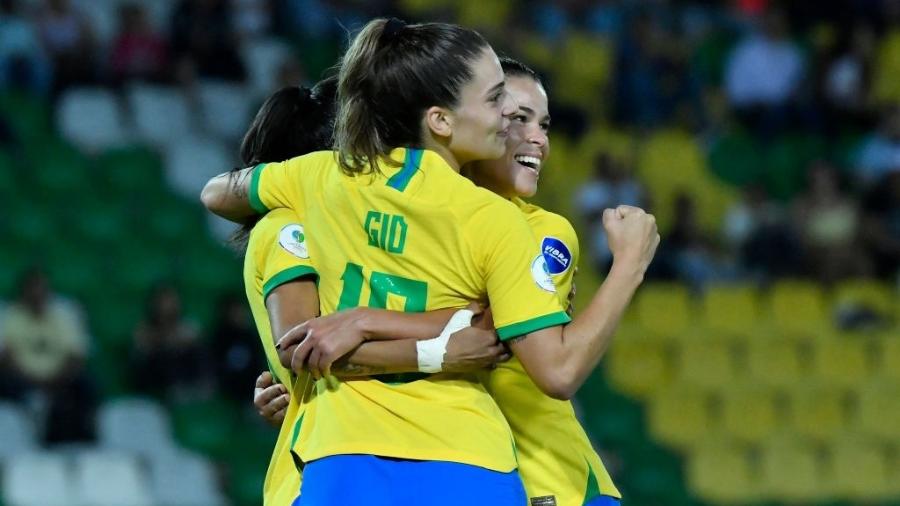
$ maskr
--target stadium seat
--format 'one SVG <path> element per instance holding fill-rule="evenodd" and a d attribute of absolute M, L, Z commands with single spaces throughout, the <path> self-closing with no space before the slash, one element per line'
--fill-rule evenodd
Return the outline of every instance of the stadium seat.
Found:
<path fill-rule="evenodd" d="M 198 455 L 183 450 L 179 450 L 156 456 L 150 460 L 151 466 L 150 481 L 154 499 L 154 503 L 160 506 L 220 506 L 226 504 L 218 488 L 215 470 L 209 461 Z"/>
<path fill-rule="evenodd" d="M 3 467 L 3 479 L 0 487 L 3 497 L 3 503 L 7 506 L 69 506 L 73 504 L 71 499 L 74 491 L 74 484 L 68 471 L 65 459 L 59 454 L 43 452 L 21 455 L 6 461 Z"/>
<path fill-rule="evenodd" d="M 292 57 L 290 49 L 287 45 L 275 39 L 248 40 L 242 49 L 242 60 L 246 66 L 254 100 L 260 101 L 276 90 L 279 67 Z"/>
<path fill-rule="evenodd" d="M 841 282 L 834 288 L 834 304 L 839 312 L 850 310 L 862 310 L 869 311 L 882 318 L 889 318 L 895 309 L 895 298 L 891 288 L 881 282 L 872 280 L 858 279 Z"/>
<path fill-rule="evenodd" d="M 879 364 L 876 374 L 878 378 L 900 382 L 900 335 L 896 332 L 892 332 L 881 336 L 877 344 L 877 355 Z"/>
<path fill-rule="evenodd" d="M 163 187 L 163 166 L 158 154 L 146 148 L 134 146 L 106 151 L 99 156 L 96 163 L 98 170 L 102 175 L 110 193 L 121 195 L 135 195 L 147 192 L 154 192 Z"/>
<path fill-rule="evenodd" d="M 38 142 L 48 136 L 52 130 L 51 125 L 50 104 L 45 98 L 35 94 L 30 94 L 19 91 L 7 91 L 0 94 L 0 113 L 10 126 L 18 137 L 28 144 Z"/>
<path fill-rule="evenodd" d="M 748 285 L 714 285 L 707 289 L 703 299 L 703 323 L 710 329 L 724 338 L 728 338 L 752 336 L 759 330 L 761 315 L 756 289 Z"/>
<path fill-rule="evenodd" d="M 669 383 L 671 379 L 671 344 L 658 338 L 625 338 L 619 337 L 608 350 L 607 374 L 612 385 L 622 392 L 635 397 L 644 398 L 654 393 Z"/>
<path fill-rule="evenodd" d="M 51 193 L 43 196 L 52 204 L 61 206 L 70 201 L 83 201 L 92 197 L 92 175 L 88 161 L 85 156 L 73 146 L 64 140 L 53 137 L 47 137 L 37 145 L 26 147 L 27 153 L 34 166 L 34 170 L 30 175 L 32 182 L 37 186 L 34 190 Z"/>
<path fill-rule="evenodd" d="M 137 84 L 130 86 L 126 93 L 136 130 L 136 134 L 142 141 L 157 145 L 166 145 L 184 138 L 192 131 L 191 109 L 181 91 L 175 88 L 160 86 Z"/>
<path fill-rule="evenodd" d="M 869 503 L 892 498 L 891 482 L 897 478 L 891 472 L 889 456 L 883 443 L 856 435 L 848 434 L 835 439 L 828 447 L 831 467 L 829 481 L 833 482 L 836 495 L 856 503 Z"/>
<path fill-rule="evenodd" d="M 172 409 L 172 416 L 177 441 L 186 448 L 197 451 L 211 457 L 221 457 L 227 453 L 229 446 L 234 444 L 235 414 L 235 407 L 224 399 L 212 399 L 207 401 L 174 405 Z"/>
<path fill-rule="evenodd" d="M 771 389 L 754 385 L 732 387 L 722 394 L 722 427 L 725 433 L 738 440 L 749 443 L 759 443 L 765 440 L 782 426 L 780 412 L 775 392 Z"/>
<path fill-rule="evenodd" d="M 612 43 L 607 39 L 590 34 L 573 32 L 568 34 L 562 44 L 561 51 L 552 63 L 555 73 L 559 79 L 555 81 L 554 92 L 555 100 L 571 104 L 578 104 L 587 109 L 589 114 L 595 115 L 602 112 L 603 101 L 599 99 L 599 94 L 607 87 L 615 57 Z"/>
<path fill-rule="evenodd" d="M 204 132 L 208 132 L 224 141 L 232 143 L 238 142 L 246 131 L 252 117 L 251 104 L 249 97 L 248 90 L 242 85 L 227 82 L 211 80 L 206 80 L 199 83 L 198 94 Z"/>
<path fill-rule="evenodd" d="M 813 370 L 816 378 L 823 382 L 837 386 L 856 387 L 863 384 L 869 379 L 872 368 L 870 364 L 871 341 L 858 336 L 829 336 L 814 342 L 813 353 Z"/>
<path fill-rule="evenodd" d="M 789 503 L 806 503 L 818 501 L 828 497 L 832 494 L 831 488 L 833 484 L 827 481 L 824 466 L 813 447 L 787 434 L 782 437 L 771 438 L 762 448 L 761 463 L 761 473 L 759 486 L 765 497 L 770 500 Z"/>
<path fill-rule="evenodd" d="M 103 404 L 98 413 L 98 435 L 99 443 L 104 449 L 121 451 L 147 457 L 170 454 L 176 448 L 168 415 L 164 407 L 152 400 L 143 398 L 119 398 Z"/>
<path fill-rule="evenodd" d="M 775 326 L 780 332 L 799 337 L 814 337 L 821 334 L 823 330 L 830 325 L 831 320 L 825 295 L 819 285 L 811 282 L 792 280 L 783 280 L 775 283 L 770 292 L 770 304 Z"/>
<path fill-rule="evenodd" d="M 727 440 L 712 439 L 702 443 L 689 454 L 686 469 L 686 478 L 691 490 L 704 500 L 718 504 L 741 504 L 760 499 L 758 472 L 747 449 L 741 445 Z"/>
<path fill-rule="evenodd" d="M 33 424 L 23 409 L 16 404 L 8 402 L 0 402 L 0 432 L 3 436 L 3 443 L 0 447 L 0 463 L 13 457 L 30 452 L 37 446 Z M 3 312 L 3 308 L 0 308 L 0 316 Z"/>
<path fill-rule="evenodd" d="M 798 384 L 790 390 L 788 396 L 788 418 L 791 429 L 803 436 L 820 441 L 827 441 L 843 431 L 848 426 L 848 398 L 846 389 L 832 386 L 811 384 Z"/>
<path fill-rule="evenodd" d="M 790 388 L 807 375 L 800 345 L 792 339 L 783 336 L 771 339 L 761 338 L 751 338 L 746 343 L 747 371 L 754 382 L 779 388 Z"/>
<path fill-rule="evenodd" d="M 165 156 L 165 170 L 166 180 L 177 193 L 188 199 L 196 199 L 206 182 L 211 178 L 234 167 L 233 161 L 221 143 L 211 140 L 185 138 L 167 145 Z"/>
<path fill-rule="evenodd" d="M 873 74 L 871 88 L 872 99 L 875 103 L 887 105 L 897 103 L 900 98 L 900 85 L 897 81 L 896 77 L 900 71 L 900 30 L 894 28 L 885 35 L 880 42 L 873 68 Z"/>
<path fill-rule="evenodd" d="M 805 185 L 807 169 L 810 163 L 825 156 L 826 146 L 820 138 L 810 135 L 797 135 L 787 134 L 770 142 L 765 158 L 763 179 L 770 194 L 779 199 L 787 200 L 797 194 Z"/>
<path fill-rule="evenodd" d="M 83 506 L 149 506 L 153 504 L 148 488 L 145 474 L 134 457 L 114 452 L 90 451 L 79 454 L 75 459 L 74 474 L 74 486 L 73 503 Z"/>
<path fill-rule="evenodd" d="M 679 343 L 677 366 L 677 377 L 679 382 L 696 386 L 709 391 L 725 388 L 736 380 L 738 375 L 736 362 L 732 345 L 728 342 L 716 340 L 687 340 Z"/>
<path fill-rule="evenodd" d="M 514 5 L 504 0 L 464 0 L 455 2 L 457 23 L 480 30 L 484 33 L 498 34 L 508 25 L 510 13 Z"/>
<path fill-rule="evenodd" d="M 682 449 L 691 447 L 708 436 L 716 428 L 711 409 L 711 399 L 709 394 L 700 389 L 686 385 L 675 384 L 658 392 L 651 401 L 649 405 L 648 426 L 650 431 L 656 439 L 672 447 Z"/>
<path fill-rule="evenodd" d="M 690 293 L 684 284 L 653 283 L 642 287 L 638 293 L 635 308 L 637 318 L 641 325 L 653 335 L 668 338 L 684 335 L 691 330 L 693 319 L 693 309 Z"/>
<path fill-rule="evenodd" d="M 129 140 L 129 133 L 117 98 L 111 91 L 100 88 L 75 88 L 67 91 L 63 96 L 56 112 L 58 127 L 64 137 L 81 148 L 91 152 L 122 145 Z"/>
<path fill-rule="evenodd" d="M 860 430 L 875 437 L 880 437 L 890 441 L 896 441 L 900 440 L 900 393 L 900 383 L 888 381 L 874 382 L 864 386 L 860 392 L 857 422 Z"/>
<path fill-rule="evenodd" d="M 764 167 L 764 163 L 760 154 L 761 150 L 750 136 L 742 133 L 733 133 L 723 136 L 715 141 L 709 153 L 709 164 L 712 171 L 720 180 L 738 187 L 743 187 L 760 181 Z"/>

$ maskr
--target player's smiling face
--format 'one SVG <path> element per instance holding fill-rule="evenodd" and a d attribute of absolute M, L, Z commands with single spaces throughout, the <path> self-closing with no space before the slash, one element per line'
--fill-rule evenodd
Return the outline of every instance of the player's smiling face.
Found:
<path fill-rule="evenodd" d="M 540 171 L 549 153 L 549 133 L 550 118 L 548 110 L 548 97 L 542 85 L 528 76 L 507 76 L 507 92 L 520 108 L 513 115 L 506 143 L 506 153 L 497 160 L 477 162 L 469 173 L 476 183 L 504 197 L 531 197 L 536 193 Z"/>
<path fill-rule="evenodd" d="M 449 146 L 459 163 L 463 164 L 476 160 L 495 159 L 503 154 L 506 144 L 510 123 L 508 116 L 512 114 L 516 107 L 505 88 L 505 80 L 498 58 L 491 48 L 486 48 L 480 57 L 471 64 L 473 78 L 461 88 L 457 106 L 450 111 L 452 122 L 452 131 L 450 135 Z"/>

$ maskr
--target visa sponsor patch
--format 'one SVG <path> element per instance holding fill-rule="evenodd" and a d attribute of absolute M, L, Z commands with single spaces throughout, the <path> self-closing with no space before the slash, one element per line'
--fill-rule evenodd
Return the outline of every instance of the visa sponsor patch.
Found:
<path fill-rule="evenodd" d="M 546 236 L 542 241 L 542 254 L 546 261 L 548 266 L 549 273 L 555 275 L 565 272 L 569 268 L 572 261 L 572 256 L 570 251 L 563 241 L 551 236 Z"/>
<path fill-rule="evenodd" d="M 284 249 L 295 256 L 304 259 L 308 259 L 309 255 L 305 240 L 305 233 L 302 225 L 298 224 L 288 224 L 283 227 L 279 234 L 279 245 Z"/>

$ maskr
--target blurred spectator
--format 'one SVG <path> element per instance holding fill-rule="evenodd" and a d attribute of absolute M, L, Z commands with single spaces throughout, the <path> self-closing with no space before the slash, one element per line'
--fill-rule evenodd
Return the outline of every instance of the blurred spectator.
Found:
<path fill-rule="evenodd" d="M 187 83 L 196 78 L 215 78 L 237 81 L 245 79 L 246 71 L 237 49 L 237 40 L 232 23 L 233 19 L 231 5 L 227 0 L 181 0 L 174 10 L 171 29 L 173 53 L 179 68 L 179 77 Z"/>
<path fill-rule="evenodd" d="M 245 38 L 254 38 L 265 34 L 272 28 L 272 0 L 233 0 L 235 12 L 235 28 L 240 37 Z"/>
<path fill-rule="evenodd" d="M 660 265 L 653 276 L 673 277 L 690 285 L 696 290 L 700 290 L 709 283 L 734 277 L 733 269 L 718 260 L 715 239 L 701 229 L 697 216 L 696 203 L 688 193 L 679 193 L 674 200 L 673 221 L 674 225 L 667 235 L 663 238 L 657 258 Z"/>
<path fill-rule="evenodd" d="M 825 161 L 813 163 L 808 172 L 808 187 L 805 193 L 799 196 L 794 203 L 794 213 L 795 227 L 800 236 L 809 271 L 817 280 L 829 284 L 848 277 L 866 275 L 868 270 L 866 258 L 859 245 L 857 233 L 859 229 L 860 217 L 858 206 L 840 189 L 837 171 Z"/>
<path fill-rule="evenodd" d="M 875 46 L 875 36 L 872 26 L 865 24 L 857 24 L 851 33 L 843 36 L 842 47 L 838 47 L 836 57 L 830 62 L 822 79 L 823 94 L 829 109 L 835 112 L 834 120 L 845 126 L 848 121 L 857 122 L 867 109 L 868 91 L 871 67 Z"/>
<path fill-rule="evenodd" d="M 886 111 L 880 128 L 868 136 L 863 142 L 856 157 L 854 171 L 858 183 L 865 188 L 883 179 L 887 173 L 900 168 L 900 106 L 896 106 Z"/>
<path fill-rule="evenodd" d="M 153 290 L 148 300 L 146 316 L 134 331 L 133 368 L 134 373 L 133 382 L 140 391 L 176 399 L 204 397 L 209 387 L 208 365 L 200 342 L 197 328 L 183 318 L 180 295 L 173 286 L 161 285 Z"/>
<path fill-rule="evenodd" d="M 681 41 L 654 16 L 642 14 L 632 26 L 630 32 L 621 43 L 617 57 L 616 76 L 616 116 L 620 121 L 642 125 L 656 125 L 670 118 L 691 95 L 687 71 L 687 53 Z"/>
<path fill-rule="evenodd" d="M 6 309 L 0 328 L 0 396 L 21 402 L 33 410 L 44 429 L 44 442 L 53 443 L 89 440 L 93 438 L 93 419 L 98 398 L 85 369 L 85 359 L 88 352 L 88 340 L 81 316 L 72 305 L 54 294 L 44 273 L 37 268 L 24 272 L 19 284 L 18 299 Z"/>
<path fill-rule="evenodd" d="M 900 267 L 900 166 L 897 166 L 884 176 L 879 183 L 870 190 L 863 200 L 863 233 L 865 245 L 874 263 L 876 274 L 883 278 L 890 278 L 897 275 Z"/>
<path fill-rule="evenodd" d="M 59 91 L 73 84 L 93 83 L 96 77 L 95 46 L 94 35 L 86 17 L 73 6 L 69 0 L 46 0 L 37 20 L 41 38 L 46 49 L 53 60 L 54 72 L 54 90 Z"/>
<path fill-rule="evenodd" d="M 23 16 L 19 0 L 0 0 L 0 87 L 16 87 L 45 93 L 49 91 L 52 77 L 52 71 L 50 64 L 42 50 L 39 38 L 33 25 Z"/>
<path fill-rule="evenodd" d="M 122 4 L 119 9 L 119 32 L 112 45 L 111 58 L 111 64 L 114 80 L 118 83 L 133 79 L 149 81 L 155 81 L 163 79 L 168 69 L 168 59 L 166 41 L 161 35 L 155 32 L 149 21 L 145 7 L 137 3 Z"/>
<path fill-rule="evenodd" d="M 761 282 L 770 276 L 798 276 L 803 261 L 798 239 L 784 219 L 784 213 L 780 207 L 768 197 L 762 185 L 752 185 L 744 189 L 742 199 L 728 210 L 724 219 L 722 235 L 732 256 L 737 259 L 741 270 L 752 278 Z"/>
<path fill-rule="evenodd" d="M 599 272 L 605 272 L 612 260 L 601 218 L 603 210 L 621 205 L 629 205 L 641 207 L 646 206 L 645 191 L 641 184 L 637 181 L 623 163 L 615 159 L 608 153 L 600 153 L 595 158 L 593 176 L 581 188 L 575 198 L 575 206 L 580 216 L 589 227 L 590 255 Z"/>
<path fill-rule="evenodd" d="M 804 72 L 804 63 L 802 54 L 796 44 L 791 40 L 786 18 L 781 10 L 773 9 L 763 16 L 761 29 L 754 30 L 740 41 L 729 57 L 726 67 L 725 80 L 726 90 L 730 102 L 750 124 L 765 130 L 782 126 L 787 118 L 789 105 L 799 88 Z"/>
<path fill-rule="evenodd" d="M 245 300 L 234 295 L 227 295 L 219 301 L 215 327 L 207 340 L 211 345 L 213 359 L 217 372 L 219 389 L 239 403 L 245 403 L 251 396 L 254 383 L 257 376 L 266 366 L 266 360 L 261 348 L 255 328 L 251 325 L 251 319 L 248 313 Z"/>

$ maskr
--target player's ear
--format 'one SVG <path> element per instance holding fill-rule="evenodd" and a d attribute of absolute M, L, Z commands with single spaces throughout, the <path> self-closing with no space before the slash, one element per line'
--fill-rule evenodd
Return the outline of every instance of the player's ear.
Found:
<path fill-rule="evenodd" d="M 452 135 L 453 123 L 453 118 L 449 110 L 437 106 L 433 106 L 426 110 L 424 118 L 425 126 L 436 136 L 448 138 Z"/>

